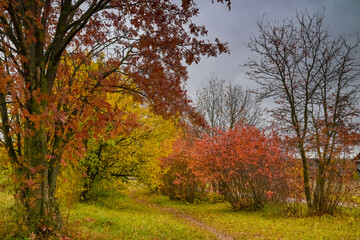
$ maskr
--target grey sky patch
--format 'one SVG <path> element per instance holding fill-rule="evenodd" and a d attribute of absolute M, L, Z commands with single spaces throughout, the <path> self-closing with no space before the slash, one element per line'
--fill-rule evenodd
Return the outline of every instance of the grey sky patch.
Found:
<path fill-rule="evenodd" d="M 211 72 L 215 73 L 222 79 L 242 84 L 246 88 L 256 89 L 256 83 L 248 79 L 243 73 L 245 69 L 241 65 L 251 56 L 251 52 L 247 49 L 244 43 L 248 42 L 251 35 L 257 33 L 256 21 L 261 20 L 264 14 L 264 19 L 270 22 L 283 20 L 295 16 L 297 12 L 308 10 L 310 14 L 318 11 L 322 11 L 325 6 L 326 25 L 329 25 L 329 30 L 332 35 L 345 34 L 355 37 L 358 32 L 360 35 L 360 0 L 254 0 L 233 0 L 231 10 L 229 12 L 226 6 L 217 3 L 213 4 L 209 1 L 199 0 L 198 5 L 200 9 L 200 15 L 194 22 L 205 25 L 209 31 L 209 39 L 213 41 L 217 36 L 221 41 L 229 43 L 230 51 L 230 55 L 225 54 L 215 58 L 203 58 L 200 63 L 189 67 L 189 79 L 186 86 L 189 96 L 193 99 L 195 99 L 196 92 L 209 77 Z"/>

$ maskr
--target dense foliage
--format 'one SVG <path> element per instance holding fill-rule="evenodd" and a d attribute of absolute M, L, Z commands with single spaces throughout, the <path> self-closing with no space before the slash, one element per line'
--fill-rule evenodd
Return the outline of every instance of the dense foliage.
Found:
<path fill-rule="evenodd" d="M 194 159 L 191 155 L 192 144 L 196 141 L 189 136 L 183 138 L 179 138 L 174 142 L 172 152 L 169 156 L 161 159 L 161 166 L 164 172 L 161 177 L 163 183 L 161 187 L 161 191 L 165 194 L 169 196 L 173 200 L 184 200 L 191 203 L 204 199 L 206 196 L 208 188 L 206 182 L 201 178 L 194 173 L 191 167 L 194 163 Z"/>
<path fill-rule="evenodd" d="M 26 211 L 27 223 L 38 234 L 46 236 L 56 229 L 62 229 L 62 220 L 55 194 L 57 187 L 57 180 L 66 155 L 69 162 L 76 162 L 85 152 L 84 142 L 91 137 L 91 132 L 103 132 L 110 122 L 122 114 L 106 102 L 106 93 L 111 92 L 130 92 L 138 102 L 147 102 L 153 111 L 168 116 L 179 113 L 191 112 L 185 92 L 182 87 L 187 78 L 186 64 L 198 63 L 202 56 L 216 56 L 221 53 L 228 52 L 228 47 L 217 39 L 212 43 L 203 39 L 207 33 L 206 27 L 193 24 L 192 18 L 197 16 L 199 11 L 194 1 L 138 0 L 123 1 L 113 0 L 98 1 L 70 0 L 18 0 L 14 1 L 0 0 L 0 110 L 2 135 L 18 185 L 16 196 Z M 230 6 L 230 0 L 217 0 L 217 2 L 226 3 Z M 194 119 L 200 119 L 194 113 Z"/>
<path fill-rule="evenodd" d="M 100 182 L 104 184 L 101 180 L 126 182 L 131 179 L 144 184 L 152 189 L 156 189 L 159 184 L 158 176 L 161 171 L 159 164 L 159 158 L 167 155 L 170 151 L 171 143 L 178 132 L 176 119 L 165 119 L 161 116 L 153 114 L 149 108 L 133 101 L 131 96 L 117 95 L 112 96 L 110 100 L 117 109 L 121 109 L 124 113 L 122 117 L 126 119 L 131 118 L 123 131 L 116 130 L 116 135 L 112 134 L 114 128 L 118 128 L 117 124 L 108 126 L 108 131 L 102 136 L 97 135 L 90 139 L 86 143 L 86 155 L 76 167 L 78 172 L 81 172 L 83 176 L 82 180 L 83 190 L 80 197 L 83 200 L 90 200 L 91 189 L 93 185 Z"/>
<path fill-rule="evenodd" d="M 273 133 L 268 133 L 247 125 L 238 125 L 224 132 L 220 131 L 213 135 L 205 135 L 200 139 L 194 139 L 190 142 L 186 142 L 187 139 L 181 139 L 176 142 L 173 153 L 163 160 L 163 164 L 168 170 L 163 176 L 165 193 L 172 198 L 181 198 L 193 202 L 196 197 L 201 199 L 206 191 L 221 195 L 236 209 L 260 209 L 270 202 L 285 203 L 291 195 L 290 191 L 295 191 L 296 173 L 297 166 L 293 165 L 291 156 L 286 152 L 279 138 Z"/>

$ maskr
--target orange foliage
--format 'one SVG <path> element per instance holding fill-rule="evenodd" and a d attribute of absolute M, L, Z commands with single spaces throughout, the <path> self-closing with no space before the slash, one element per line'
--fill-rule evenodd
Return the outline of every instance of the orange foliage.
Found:
<path fill-rule="evenodd" d="M 186 136 L 178 139 L 173 143 L 173 151 L 170 155 L 166 157 L 161 159 L 161 166 L 164 170 L 164 173 L 161 178 L 163 182 L 161 189 L 162 192 L 167 195 L 173 200 L 184 200 L 193 203 L 194 201 L 203 199 L 206 195 L 206 182 L 201 178 L 194 174 L 190 166 L 193 165 L 193 159 L 191 156 L 191 151 L 192 145 L 195 140 L 190 136 Z"/>
<path fill-rule="evenodd" d="M 174 153 L 162 161 L 169 170 L 165 175 L 165 193 L 174 199 L 176 194 L 188 200 L 189 196 L 202 196 L 206 193 L 205 188 L 207 183 L 207 189 L 221 195 L 236 209 L 259 209 L 269 202 L 286 202 L 294 197 L 298 197 L 299 183 L 299 168 L 295 165 L 291 156 L 287 153 L 278 136 L 274 132 L 268 133 L 247 125 L 239 125 L 224 132 L 220 131 L 213 136 L 204 135 L 202 139 L 179 139 L 174 146 Z"/>
<path fill-rule="evenodd" d="M 85 1 L 0 1 L 0 108 L 2 133 L 8 154 L 17 177 L 24 184 L 19 189 L 20 202 L 25 206 L 29 216 L 30 225 L 34 226 L 41 235 L 45 235 L 40 228 L 43 220 L 56 229 L 60 229 L 62 223 L 58 206 L 55 197 L 57 179 L 61 166 L 66 166 L 65 156 L 75 163 L 85 149 L 83 143 L 92 135 L 101 135 L 110 121 L 119 121 L 118 131 L 128 131 L 127 124 L 134 124 L 134 118 L 123 119 L 121 111 L 113 108 L 106 101 L 106 93 L 111 92 L 131 93 L 137 101 L 146 102 L 155 112 L 166 116 L 187 112 L 194 113 L 182 85 L 187 79 L 187 64 L 198 62 L 201 56 L 214 56 L 228 52 L 227 46 L 216 39 L 214 43 L 203 40 L 207 33 L 205 27 L 195 25 L 192 20 L 199 12 L 194 1 L 172 1 L 162 0 L 140 1 L 95 0 Z M 30 179 L 37 183 L 35 189 L 31 189 L 26 184 Z M 218 0 L 216 1 L 230 4 L 230 0 Z M 195 114 L 191 114 L 196 121 L 201 119 Z"/>

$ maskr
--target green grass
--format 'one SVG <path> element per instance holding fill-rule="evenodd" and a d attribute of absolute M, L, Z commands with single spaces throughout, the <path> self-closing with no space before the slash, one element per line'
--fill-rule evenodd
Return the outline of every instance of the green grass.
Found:
<path fill-rule="evenodd" d="M 271 217 L 271 210 L 256 212 L 235 212 L 231 210 L 227 204 L 223 203 L 209 204 L 210 203 L 194 204 L 189 204 L 182 202 L 178 202 L 170 201 L 167 197 L 159 195 L 146 196 L 143 193 L 143 196 L 150 198 L 152 202 L 161 205 L 178 209 L 199 219 L 214 227 L 232 234 L 236 239 L 360 239 L 360 209 L 346 209 L 346 213 L 336 216 L 324 216 L 318 217 L 314 216 L 294 217 Z"/>
<path fill-rule="evenodd" d="M 166 196 L 151 194 L 144 189 L 137 192 L 138 197 L 164 207 L 170 207 L 192 216 L 221 231 L 229 233 L 236 239 L 360 239 L 360 209 L 350 208 L 337 216 L 327 216 L 317 217 L 311 216 L 283 218 L 278 215 L 276 208 L 270 208 L 261 212 L 233 212 L 227 204 L 223 203 L 209 204 L 211 203 L 191 204 L 180 202 L 170 201 Z M 136 201 L 124 194 L 117 192 L 113 192 L 109 195 L 103 195 L 93 202 L 87 203 L 76 203 L 72 205 L 68 221 L 66 217 L 67 208 L 63 209 L 64 226 L 66 231 L 65 235 L 75 239 L 83 240 L 104 239 L 216 239 L 213 235 L 189 222 L 164 211 Z M 0 239 L 25 239 L 19 233 L 16 238 L 16 232 L 26 232 L 26 228 L 17 225 L 13 219 L 16 214 L 14 210 L 12 196 L 5 192 L 0 192 Z"/>
<path fill-rule="evenodd" d="M 67 220 L 67 209 L 63 208 L 64 231 L 63 235 L 71 237 L 73 239 L 85 240 L 102 239 L 193 239 L 216 239 L 210 233 L 196 226 L 191 226 L 187 222 L 172 215 L 137 202 L 125 195 L 117 192 L 110 195 L 100 197 L 94 202 L 73 204 L 70 210 L 69 218 Z M 0 239 L 29 239 L 23 236 L 30 236 L 30 234 L 24 226 L 19 226 L 15 221 L 15 216 L 12 212 L 14 203 L 11 195 L 5 192 L 0 192 L 0 213 L 2 217 L 0 219 Z"/>
<path fill-rule="evenodd" d="M 103 197 L 92 203 L 78 203 L 73 206 L 70 212 L 69 222 L 66 226 L 69 233 L 76 239 L 214 239 L 214 237 L 205 231 L 197 227 L 189 225 L 183 220 L 177 218 L 170 214 L 165 213 L 158 209 L 155 209 L 139 203 L 124 195 L 119 193 L 115 193 L 109 198 Z"/>
<path fill-rule="evenodd" d="M 4 236 L 9 229 L 10 228 L 8 228 L 11 222 L 10 220 L 11 208 L 12 204 L 13 206 L 13 199 L 11 195 L 6 191 L 0 191 L 0 235 L 0 239 L 5 238 L 2 236 Z"/>
<path fill-rule="evenodd" d="M 14 206 L 15 202 L 13 196 L 7 191 L 9 190 L 1 190 L 0 193 L 0 239 L 15 239 L 17 240 L 24 239 L 24 237 L 22 237 L 22 233 L 28 231 L 27 227 L 22 225 L 19 225 L 18 221 L 20 221 L 17 219 L 21 219 L 20 212 Z"/>

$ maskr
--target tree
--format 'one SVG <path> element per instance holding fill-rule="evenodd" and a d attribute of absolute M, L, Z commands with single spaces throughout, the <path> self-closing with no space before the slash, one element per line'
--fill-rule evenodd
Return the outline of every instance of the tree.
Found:
<path fill-rule="evenodd" d="M 201 90 L 197 92 L 197 97 L 196 104 L 197 108 L 205 117 L 208 123 L 212 129 L 216 129 L 220 128 L 224 131 L 228 128 L 233 128 L 236 124 L 241 123 L 255 125 L 260 121 L 260 108 L 258 103 L 249 90 L 243 90 L 242 86 L 237 84 L 227 83 L 223 80 L 220 80 L 215 74 L 211 74 L 211 76 L 208 80 L 207 84 Z"/>
<path fill-rule="evenodd" d="M 159 158 L 167 156 L 170 152 L 172 140 L 178 131 L 177 124 L 175 119 L 165 119 L 158 115 L 152 113 L 149 108 L 134 101 L 131 96 L 113 94 L 109 99 L 114 107 L 118 109 L 122 109 L 124 113 L 123 118 L 128 120 L 128 124 L 126 124 L 126 131 L 122 130 L 113 136 L 106 137 L 106 135 L 114 135 L 111 132 L 119 126 L 110 124 L 105 136 L 99 136 L 93 137 L 87 141 L 85 145 L 87 152 L 85 156 L 76 167 L 83 175 L 83 190 L 80 195 L 80 200 L 85 201 L 90 200 L 92 187 L 102 180 L 113 181 L 121 180 L 125 182 L 130 178 L 134 178 L 153 189 L 159 185 L 159 176 L 161 172 L 159 164 Z"/>
<path fill-rule="evenodd" d="M 21 0 L 13 1 L 1 0 L 0 5 L 0 108 L 3 137 L 14 171 L 19 183 L 18 193 L 19 199 L 27 211 L 29 224 L 42 234 L 46 234 L 53 229 L 61 229 L 61 217 L 55 197 L 56 183 L 63 152 L 72 148 L 74 152 L 83 148 L 78 140 L 88 137 L 88 127 L 103 129 L 115 114 L 111 114 L 110 107 L 105 101 L 105 93 L 111 91 L 123 91 L 132 92 L 137 100 L 148 100 L 154 111 L 166 115 L 189 110 L 185 93 L 181 87 L 187 76 L 185 64 L 197 63 L 202 55 L 213 56 L 228 51 L 227 47 L 216 39 L 214 44 L 197 38 L 207 34 L 205 27 L 196 25 L 190 20 L 199 13 L 194 2 L 185 0 L 178 4 L 171 1 L 159 0 L 131 1 L 111 0 L 100 1 L 70 0 L 43 0 L 29 1 Z M 135 84 L 137 88 L 129 88 L 128 81 Z M 226 2 L 230 7 L 230 0 L 217 0 L 217 2 Z M 92 67 L 93 62 L 97 63 L 97 70 Z"/>
<path fill-rule="evenodd" d="M 360 66 L 359 57 L 357 50 L 360 42 L 358 38 L 354 44 L 350 44 L 348 38 L 342 37 L 332 38 L 324 24 L 325 18 L 324 13 L 318 12 L 311 16 L 306 12 L 297 14 L 296 18 L 287 20 L 273 25 L 262 21 L 258 23 L 259 34 L 252 37 L 248 45 L 251 51 L 258 54 L 260 58 L 251 58 L 247 64 L 249 68 L 249 76 L 261 85 L 260 94 L 262 98 L 273 97 L 277 105 L 271 112 L 275 123 L 278 128 L 290 136 L 294 145 L 298 151 L 298 158 L 302 160 L 304 189 L 308 207 L 319 213 L 334 211 L 340 200 L 343 192 L 342 185 L 346 177 L 345 166 L 350 147 L 356 142 L 358 125 L 352 120 L 359 115 L 358 107 Z M 316 184 L 311 190 L 311 183 Z"/>
<path fill-rule="evenodd" d="M 195 202 L 197 200 L 205 199 L 208 188 L 207 187 L 207 183 L 204 179 L 197 176 L 192 170 L 191 166 L 194 165 L 194 160 L 191 155 L 192 149 L 197 140 L 188 127 L 187 125 L 183 130 L 183 131 L 174 142 L 172 148 L 172 152 L 168 156 L 161 158 L 161 166 L 163 170 L 161 177 L 162 183 L 161 190 L 164 194 L 168 195 L 171 200 L 184 200 L 191 203 Z"/>
<path fill-rule="evenodd" d="M 248 125 L 236 125 L 233 129 L 229 129 L 224 132 L 220 131 L 219 133 L 213 136 L 207 135 L 196 142 L 192 150 L 192 161 L 190 167 L 197 177 L 201 179 L 205 179 L 212 184 L 215 189 L 231 204 L 234 209 L 245 209 L 254 210 L 261 209 L 267 202 L 279 202 L 284 203 L 289 195 L 289 184 L 290 180 L 289 167 L 289 157 L 282 146 L 280 139 L 274 134 L 266 134 L 265 132 Z"/>

